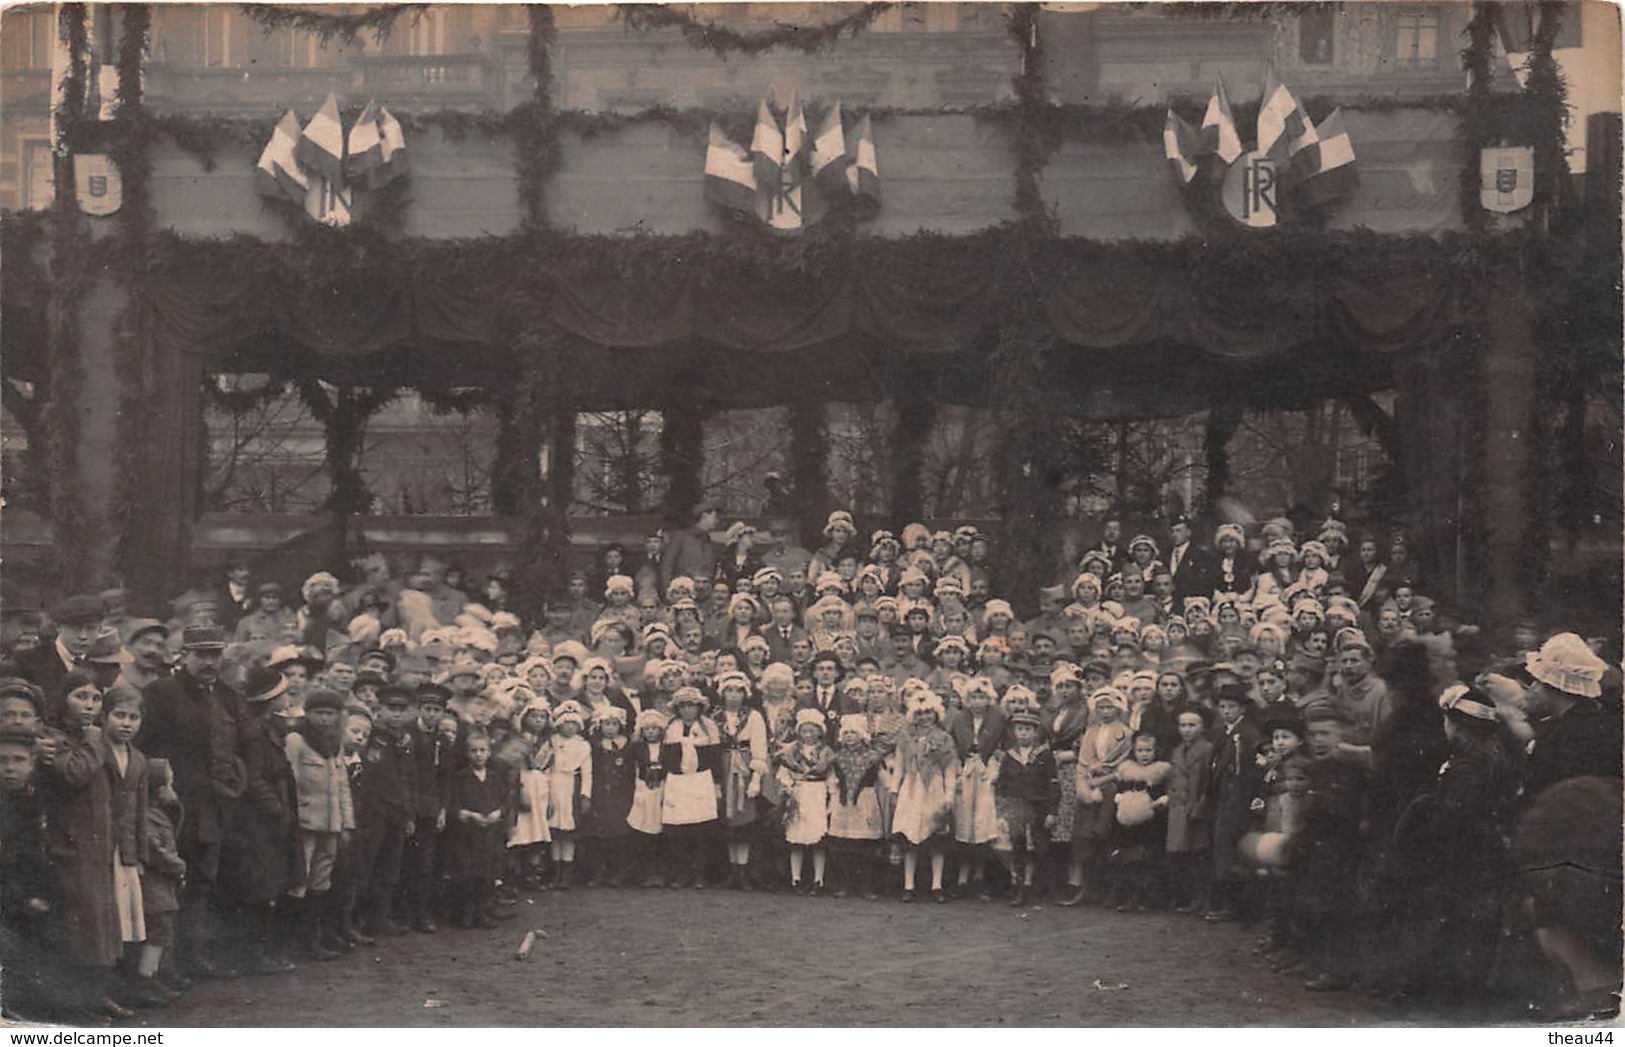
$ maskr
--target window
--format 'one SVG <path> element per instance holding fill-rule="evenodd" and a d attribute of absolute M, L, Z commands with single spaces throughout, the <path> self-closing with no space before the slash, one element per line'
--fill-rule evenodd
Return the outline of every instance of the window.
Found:
<path fill-rule="evenodd" d="M 1334 59 L 1335 22 L 1336 11 L 1333 5 L 1305 12 L 1298 17 L 1300 63 L 1307 65 L 1330 65 Z"/>
<path fill-rule="evenodd" d="M 1396 18 L 1396 64 L 1401 67 L 1418 68 L 1429 68 L 1437 65 L 1439 20 L 1436 10 L 1429 10 L 1401 12 Z"/>
<path fill-rule="evenodd" d="M 51 49 L 55 31 L 55 16 L 51 11 L 7 13 L 4 20 L 4 32 L 0 32 L 0 65 L 8 69 L 49 69 L 51 64 Z"/>
<path fill-rule="evenodd" d="M 210 67 L 230 67 L 241 62 L 241 53 L 234 53 L 233 10 L 226 6 L 205 6 L 202 13 L 199 51 L 204 56 L 204 64 Z"/>
<path fill-rule="evenodd" d="M 407 41 L 408 55 L 429 56 L 443 54 L 445 50 L 445 14 L 439 9 L 431 8 L 410 24 Z"/>

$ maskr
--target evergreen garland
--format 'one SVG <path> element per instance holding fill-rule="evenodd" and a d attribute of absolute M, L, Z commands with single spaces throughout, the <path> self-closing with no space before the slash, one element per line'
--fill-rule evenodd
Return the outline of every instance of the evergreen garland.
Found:
<path fill-rule="evenodd" d="M 894 5 L 890 3 L 867 3 L 859 11 L 813 27 L 779 23 L 774 29 L 743 32 L 713 22 L 703 21 L 669 6 L 650 4 L 616 4 L 620 17 L 630 29 L 641 31 L 676 28 L 693 48 L 710 51 L 722 58 L 734 53 L 754 56 L 778 48 L 792 49 L 808 54 L 827 49 L 844 36 L 856 37 Z"/>
<path fill-rule="evenodd" d="M 1228 490 L 1231 474 L 1228 446 L 1244 417 L 1241 405 L 1233 401 L 1214 403 L 1210 408 L 1205 424 L 1203 448 L 1205 463 L 1204 508 L 1210 515 Z"/>
<path fill-rule="evenodd" d="M 1040 4 L 1022 3 L 1015 6 L 1010 17 L 1009 31 L 1021 52 L 1020 70 L 1012 81 L 1016 102 L 1012 132 L 1015 166 L 1013 208 L 1019 220 L 1037 233 L 1054 231 L 1055 220 L 1043 202 L 1041 181 L 1043 169 L 1058 143 L 1055 121 L 1046 118 L 1047 92 L 1044 81 L 1043 52 L 1037 22 Z"/>
<path fill-rule="evenodd" d="M 662 510 L 669 524 L 679 527 L 692 523 L 702 490 L 701 479 L 704 424 L 707 411 L 694 393 L 694 369 L 690 366 L 688 380 L 675 383 L 672 397 L 661 405 L 662 425 L 659 440 L 660 468 L 667 481 Z"/>
<path fill-rule="evenodd" d="M 1558 266 L 1526 264 L 1522 276 L 1531 303 L 1530 332 L 1540 351 L 1541 364 L 1534 368 L 1525 464 L 1526 533 L 1522 544 L 1521 582 L 1532 592 L 1544 588 L 1550 569 L 1550 533 L 1552 521 L 1562 514 L 1556 502 L 1558 483 L 1536 482 L 1534 478 L 1566 460 L 1556 444 L 1557 421 L 1564 415 L 1569 388 L 1583 386 L 1573 341 L 1563 336 L 1564 306 Z M 1552 51 L 1564 12 L 1563 3 L 1544 0 L 1537 5 L 1537 23 L 1526 62 L 1527 75 L 1523 93 L 1528 105 L 1528 137 L 1521 143 L 1534 146 L 1534 207 L 1537 221 L 1548 226 L 1563 219 L 1558 210 L 1564 205 L 1569 173 L 1566 157 L 1567 85 Z"/>
<path fill-rule="evenodd" d="M 991 361 L 992 411 L 999 435 L 995 453 L 1000 529 L 993 549 L 999 591 L 1010 593 L 1020 613 L 1032 609 L 1034 593 L 1050 574 L 1050 546 L 1054 541 L 1053 527 L 1060 505 L 1059 461 L 1053 452 L 1058 443 L 1059 429 L 1055 398 L 1056 386 L 1048 373 L 1049 355 L 1056 341 L 1039 314 L 1030 257 L 1024 251 L 1014 294 L 1007 296 Z"/>
<path fill-rule="evenodd" d="M 1041 563 L 1037 524 L 1059 493 L 1038 468 L 1058 410 L 1044 380 L 1049 333 L 1034 305 L 1034 247 L 1054 228 L 1040 192 L 1042 169 L 1061 140 L 1156 142 L 1166 108 L 1118 104 L 1079 106 L 1050 104 L 1046 96 L 1037 4 L 1019 4 L 1012 13 L 1009 30 L 1023 52 L 1013 103 L 927 110 L 873 109 L 871 116 L 964 113 L 1009 127 L 1016 161 L 1016 225 L 979 235 L 985 248 L 1017 263 L 1003 292 L 992 389 L 1003 432 L 999 451 L 1009 534 L 999 549 L 1025 586 Z M 816 232 L 788 243 L 748 236 L 488 238 L 459 244 L 391 243 L 385 256 L 401 266 L 508 253 L 590 261 L 633 279 L 669 263 L 740 266 L 816 279 L 851 261 L 854 252 L 931 250 L 930 234 L 890 243 Z M 50 221 L 52 243 L 49 382 L 61 407 L 46 412 L 52 463 L 52 514 L 64 550 L 78 547 L 71 530 L 80 513 L 72 483 L 78 424 L 65 405 L 77 402 L 82 375 L 75 304 L 89 280 L 89 238 L 75 198 L 68 145 L 76 140 L 84 117 L 83 6 L 68 4 L 59 23 L 65 38 L 78 34 L 59 129 L 57 200 Z M 531 6 L 528 64 L 535 83 L 534 96 L 511 112 L 397 114 L 407 130 L 439 125 L 447 135 L 513 133 L 526 230 L 547 229 L 546 183 L 558 166 L 561 128 L 587 138 L 642 122 L 659 122 L 695 134 L 718 113 L 658 106 L 637 114 L 557 113 L 551 95 L 552 10 Z M 124 290 L 140 298 L 135 252 L 148 246 L 177 251 L 179 239 L 152 234 L 145 143 L 160 130 L 211 167 L 219 150 L 233 144 L 258 152 L 271 133 L 269 122 L 147 113 L 139 100 L 139 71 L 150 10 L 134 14 L 137 31 L 120 50 L 121 96 L 111 149 L 125 178 L 127 213 L 121 216 Z M 1548 0 L 1530 60 L 1530 81 L 1521 96 L 1495 95 L 1478 76 L 1467 95 L 1422 100 L 1381 97 L 1339 101 L 1348 108 L 1437 108 L 1462 110 L 1468 146 L 1528 130 L 1536 146 L 1542 206 L 1556 202 L 1563 180 L 1564 85 L 1550 53 L 1559 5 Z M 510 409 L 520 443 L 545 430 L 556 440 L 552 494 L 530 524 L 532 557 L 557 560 L 567 539 L 572 440 L 556 442 L 573 429 L 575 396 L 569 390 L 565 335 L 534 319 L 516 343 L 521 352 L 520 385 Z M 623 16 L 633 29 L 679 28 L 692 45 L 716 52 L 756 54 L 780 46 L 812 52 L 867 27 L 889 4 L 871 4 L 855 14 L 818 27 L 784 26 L 765 32 L 741 34 L 663 7 L 622 5 Z M 345 16 L 262 5 L 243 5 L 266 28 L 283 26 L 347 40 L 368 28 L 386 32 L 398 16 L 424 7 L 408 3 Z M 359 228 L 301 235 L 295 247 L 321 265 L 347 266 L 374 236 Z M 392 390 L 365 396 L 341 395 L 327 419 L 354 433 Z M 1470 24 L 1464 62 L 1487 71 L 1491 27 L 1482 4 Z M 140 325 L 119 324 L 120 366 L 140 358 Z M 1350 241 L 1307 232 L 1297 241 L 1328 263 L 1322 253 Z M 1385 247 L 1441 250 L 1439 242 L 1426 238 L 1385 238 Z M 1509 238 L 1470 238 L 1465 251 L 1492 251 Z M 282 250 L 241 238 L 222 252 Z M 440 398 L 471 407 L 491 394 L 481 391 Z M 1183 245 L 1113 245 L 1114 250 L 1184 251 Z M 344 493 L 340 501 L 364 501 L 357 475 Z M 1181 100 L 1174 106 L 1195 117 L 1205 99 Z M 723 113 L 719 122 L 746 127 L 751 115 Z M 673 438 L 683 441 L 683 412 L 673 410 Z M 1312 115 L 1330 110 L 1333 100 L 1307 100 Z M 1463 206 L 1476 215 L 1476 191 L 1464 192 Z M 1447 237 L 1442 254 L 1463 251 L 1461 242 Z M 217 246 L 187 244 L 185 251 L 213 251 Z M 1476 182 L 1476 155 L 1463 176 Z"/>
<path fill-rule="evenodd" d="M 534 320 L 518 339 L 518 348 L 530 363 L 520 368 L 513 400 L 511 424 L 506 428 L 514 445 L 510 454 L 497 458 L 505 466 L 493 476 L 493 492 L 521 516 L 515 597 L 524 603 L 517 609 L 525 619 L 539 622 L 547 600 L 559 593 L 568 522 L 567 513 L 556 510 L 551 491 L 541 487 L 539 453 L 548 436 L 548 420 L 551 414 L 551 366 L 558 366 L 548 345 L 554 337 Z"/>
<path fill-rule="evenodd" d="M 400 386 L 387 384 L 361 389 L 349 384 L 337 384 L 330 398 L 320 382 L 309 374 L 300 374 L 291 379 L 292 386 L 314 418 L 323 425 L 324 433 L 324 452 L 332 490 L 321 508 L 338 516 L 363 515 L 369 510 L 371 498 L 358 465 L 366 423 L 379 409 L 399 396 Z"/>
<path fill-rule="evenodd" d="M 1534 34 L 1526 64 L 1528 74 L 1524 90 L 1530 109 L 1528 122 L 1535 163 L 1535 206 L 1546 212 L 1561 205 L 1564 190 L 1568 183 L 1569 170 L 1566 158 L 1566 131 L 1569 121 L 1567 101 L 1567 84 L 1553 53 L 1554 42 L 1567 6 L 1559 0 L 1542 0 L 1537 6 L 1539 23 Z"/>
<path fill-rule="evenodd" d="M 552 95 L 551 51 L 556 35 L 556 23 L 551 6 L 535 3 L 527 8 L 530 29 L 527 46 L 527 65 L 533 81 L 533 96 L 512 114 L 515 137 L 516 163 L 522 223 L 526 229 L 543 229 L 549 224 L 546 194 L 547 184 L 560 165 L 561 153 Z"/>
<path fill-rule="evenodd" d="M 414 24 L 432 5 L 424 3 L 385 4 L 357 14 L 339 14 L 278 4 L 244 3 L 238 7 L 245 16 L 259 24 L 266 35 L 277 30 L 293 30 L 314 34 L 323 47 L 335 38 L 345 44 L 353 43 L 362 32 L 373 31 L 381 38 L 389 35 L 401 15 L 411 14 Z"/>
<path fill-rule="evenodd" d="M 109 511 L 120 563 L 126 565 L 125 576 L 140 591 L 150 587 L 139 574 L 150 566 L 130 544 L 134 512 L 144 486 L 140 438 L 150 411 L 164 409 L 142 393 L 150 387 L 152 345 L 148 328 L 145 252 L 155 215 L 150 201 L 151 166 L 148 135 L 144 133 L 143 71 L 150 46 L 152 10 L 146 2 L 120 5 L 121 24 L 116 65 L 118 85 L 109 156 L 119 172 L 123 187 L 122 203 L 116 217 L 121 264 L 112 268 L 113 278 L 126 300 L 115 326 L 115 363 L 120 389 L 117 434 L 119 487 Z"/>
<path fill-rule="evenodd" d="M 916 520 L 924 517 L 922 482 L 926 444 L 937 418 L 938 404 L 924 389 L 915 394 L 894 394 L 893 401 L 896 409 L 895 428 L 892 441 L 892 473 L 890 516 L 896 520 Z"/>

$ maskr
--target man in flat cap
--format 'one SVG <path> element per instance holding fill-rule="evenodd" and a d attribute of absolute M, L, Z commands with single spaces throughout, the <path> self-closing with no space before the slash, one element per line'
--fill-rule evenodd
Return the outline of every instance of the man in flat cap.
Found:
<path fill-rule="evenodd" d="M 50 617 L 57 627 L 57 634 L 53 643 L 41 645 L 19 656 L 18 663 L 24 677 L 50 695 L 57 694 L 62 678 L 73 668 L 83 665 L 99 631 L 105 607 L 99 597 L 87 594 L 69 596 L 50 608 Z"/>

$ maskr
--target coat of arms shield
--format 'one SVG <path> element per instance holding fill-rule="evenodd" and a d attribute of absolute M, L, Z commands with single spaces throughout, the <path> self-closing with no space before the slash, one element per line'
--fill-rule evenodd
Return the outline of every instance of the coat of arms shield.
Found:
<path fill-rule="evenodd" d="M 1483 208 L 1494 213 L 1514 213 L 1528 206 L 1532 202 L 1534 189 L 1533 180 L 1534 172 L 1533 147 L 1497 147 L 1483 149 L 1481 153 L 1481 179 L 1480 200 Z"/>
<path fill-rule="evenodd" d="M 100 154 L 77 154 L 73 158 L 76 193 L 80 208 L 84 213 L 94 216 L 108 216 L 117 212 L 122 205 L 122 182 L 119 171 L 108 156 Z"/>

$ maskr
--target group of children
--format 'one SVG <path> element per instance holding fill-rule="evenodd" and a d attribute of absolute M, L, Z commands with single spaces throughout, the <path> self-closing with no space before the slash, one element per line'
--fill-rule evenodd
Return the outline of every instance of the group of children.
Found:
<path fill-rule="evenodd" d="M 325 961 L 382 936 L 496 925 L 524 892 L 586 885 L 756 889 L 944 903 L 955 897 L 1174 909 L 1219 921 L 1267 915 L 1271 961 L 1317 988 L 1341 988 L 1355 873 L 1370 861 L 1372 739 L 1393 716 L 1367 631 L 1387 653 L 1431 630 L 1424 597 L 1375 604 L 1402 616 L 1391 631 L 1340 593 L 1320 541 L 1304 564 L 1282 536 L 1267 536 L 1259 572 L 1240 571 L 1233 549 L 1214 568 L 1220 589 L 1174 601 L 1150 539 L 1084 554 L 1082 573 L 1026 624 L 988 590 L 982 557 L 956 555 L 956 535 L 877 532 L 862 566 L 853 566 L 851 517 L 835 513 L 806 571 L 813 598 L 804 608 L 778 568 L 745 566 L 734 579 L 673 579 L 663 600 L 639 600 L 628 576 L 610 576 L 603 606 L 555 608 L 528 636 L 515 613 L 467 603 L 452 623 L 426 617 L 428 579 L 398 593 L 399 618 L 373 592 L 353 617 L 322 599 L 338 638 L 331 647 L 227 645 L 225 629 L 206 618 L 183 625 L 176 666 L 141 690 L 76 668 L 52 681 L 0 679 L 0 894 L 7 970 L 40 974 L 6 983 L 7 1008 L 79 1018 L 165 1003 L 197 976 L 288 971 L 291 957 Z M 1498 715 L 1481 694 L 1450 691 L 1448 744 L 1479 746 Z M 149 712 L 169 723 L 207 706 L 209 730 L 141 729 Z M 179 934 L 176 916 L 198 898 L 214 916 Z M 246 650 L 229 689 L 215 674 Z"/>

